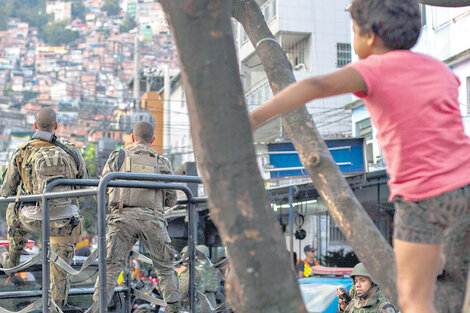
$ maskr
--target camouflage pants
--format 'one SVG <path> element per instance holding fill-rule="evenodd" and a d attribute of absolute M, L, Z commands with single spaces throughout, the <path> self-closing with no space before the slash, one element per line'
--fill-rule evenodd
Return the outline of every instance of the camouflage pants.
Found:
<path fill-rule="evenodd" d="M 470 218 L 470 185 L 468 185 L 440 195 L 436 197 L 415 202 L 409 202 L 405 201 L 400 197 L 394 197 L 394 202 L 396 210 L 394 221 L 394 237 L 400 240 L 411 242 L 430 244 L 442 244 L 444 240 L 444 233 L 455 224 L 466 219 Z"/>
<path fill-rule="evenodd" d="M 8 239 L 10 248 L 6 266 L 13 267 L 19 264 L 21 251 L 26 245 L 28 240 L 26 236 L 31 232 L 37 233 L 41 233 L 42 229 L 42 221 L 27 218 L 21 212 L 21 210 L 15 209 L 14 203 L 10 203 L 7 209 L 6 215 L 6 219 L 8 227 Z M 71 281 L 70 275 L 60 267 L 51 262 L 50 268 L 51 286 L 51 298 L 59 307 L 63 307 L 66 303 Z M 64 218 L 50 221 L 50 236 L 70 236 L 74 227 L 70 223 L 71 218 Z M 63 244 L 51 243 L 51 251 L 55 253 L 60 257 L 70 264 L 74 255 L 74 243 L 69 243 Z"/>
<path fill-rule="evenodd" d="M 156 217 L 153 210 L 147 208 L 131 207 L 127 207 L 120 210 L 115 210 L 108 216 L 107 253 L 106 263 L 107 295 L 108 304 L 112 298 L 117 279 L 121 271 L 125 269 L 129 254 L 134 244 L 139 240 L 145 247 L 149 253 L 156 273 L 159 279 L 160 289 L 164 299 L 168 303 L 180 302 L 179 284 L 177 275 L 173 265 L 174 255 L 173 247 L 171 247 L 165 221 Z M 96 303 L 99 299 L 99 279 L 97 279 L 95 286 L 95 292 L 93 298 Z"/>

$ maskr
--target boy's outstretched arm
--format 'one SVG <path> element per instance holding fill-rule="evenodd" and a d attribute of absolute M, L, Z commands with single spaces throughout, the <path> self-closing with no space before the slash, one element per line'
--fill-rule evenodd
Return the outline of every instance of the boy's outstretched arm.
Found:
<path fill-rule="evenodd" d="M 297 108 L 314 99 L 328 97 L 348 93 L 363 91 L 367 93 L 367 89 L 364 81 L 360 74 L 351 68 L 344 68 L 335 72 L 325 75 L 309 78 L 293 84 L 284 89 L 268 101 L 250 113 L 250 122 L 253 131 L 271 119 L 279 115 Z"/>

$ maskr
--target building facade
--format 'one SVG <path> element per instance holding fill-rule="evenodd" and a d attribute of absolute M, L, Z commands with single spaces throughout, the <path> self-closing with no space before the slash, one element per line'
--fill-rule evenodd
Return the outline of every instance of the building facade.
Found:
<path fill-rule="evenodd" d="M 350 0 L 328 1 L 272 0 L 259 0 L 258 4 L 272 33 L 286 54 L 294 70 L 295 79 L 299 80 L 313 76 L 328 73 L 344 66 L 351 61 L 351 22 L 349 13 L 344 10 Z M 236 37 L 241 75 L 248 111 L 252 110 L 272 97 L 272 92 L 263 68 L 253 46 L 242 27 L 238 24 Z M 340 137 L 350 134 L 350 112 L 344 111 L 344 104 L 351 102 L 352 96 L 344 95 L 325 99 L 316 100 L 307 104 L 307 109 L 312 116 L 321 134 L 327 137 Z M 267 124 L 267 128 L 261 128 L 255 135 L 255 140 L 263 141 L 270 140 L 285 136 L 278 119 L 276 123 Z"/>

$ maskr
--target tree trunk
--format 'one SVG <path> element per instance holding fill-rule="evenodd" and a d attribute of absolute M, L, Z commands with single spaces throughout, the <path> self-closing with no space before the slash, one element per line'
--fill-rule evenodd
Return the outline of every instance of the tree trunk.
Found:
<path fill-rule="evenodd" d="M 433 6 L 450 7 L 459 7 L 470 6 L 470 0 L 419 0 L 420 3 Z"/>
<path fill-rule="evenodd" d="M 468 270 L 468 266 L 470 263 L 470 219 L 466 219 L 465 221 L 461 222 L 453 228 L 446 238 L 444 248 L 444 252 L 446 259 L 445 272 L 443 276 L 438 278 L 436 297 L 434 303 L 439 313 L 449 313 L 460 312 L 465 298 L 466 281 Z"/>
<path fill-rule="evenodd" d="M 178 49 L 182 78 L 186 93 L 196 159 L 209 199 L 211 214 L 230 256 L 232 277 L 229 283 L 230 303 L 236 312 L 271 312 L 275 313 L 296 312 L 306 312 L 299 290 L 296 274 L 293 272 L 286 248 L 285 241 L 273 211 L 270 206 L 263 182 L 259 174 L 239 75 L 231 23 L 231 2 L 222 0 L 165 0 L 161 2 L 168 17 Z"/>
<path fill-rule="evenodd" d="M 470 313 L 470 271 L 469 271 L 467 279 L 467 289 L 465 298 L 464 305 L 462 312 L 463 313 Z"/>
<path fill-rule="evenodd" d="M 229 1 L 217 0 L 163 0 L 162 4 L 169 18 L 178 49 L 183 81 L 186 92 L 196 159 L 208 194 L 212 217 L 228 250 L 232 263 L 232 274 L 229 286 L 231 303 L 236 312 L 306 312 L 301 299 L 295 275 L 291 271 L 290 260 L 286 252 L 285 242 L 276 219 L 268 203 L 268 198 L 258 171 L 240 82 L 230 21 L 231 5 Z M 283 116 L 283 122 L 315 186 L 323 198 L 332 216 L 359 257 L 366 265 L 386 294 L 396 303 L 395 279 L 396 275 L 393 252 L 355 197 L 332 159 L 313 122 L 304 107 Z M 254 0 L 233 0 L 233 14 L 243 25 L 251 41 L 255 46 L 259 43 L 257 50 L 275 93 L 295 81 L 290 64 L 267 27 L 258 6 Z M 468 261 L 469 234 L 468 227 L 460 232 L 454 232 L 448 241 L 445 249 L 448 260 L 445 277 L 439 285 L 438 299 L 443 307 L 442 313 L 458 312 L 449 307 L 456 307 L 463 302 L 462 274 L 467 270 L 463 265 Z"/>
<path fill-rule="evenodd" d="M 316 188 L 324 200 L 331 215 L 338 225 L 359 258 L 367 267 L 374 278 L 393 303 L 397 303 L 395 259 L 391 248 L 353 194 L 333 160 L 305 107 L 282 116 L 283 123 L 298 152 L 302 162 L 307 170 Z M 233 0 L 233 16 L 242 24 L 256 51 L 263 65 L 274 94 L 295 81 L 291 65 L 270 31 L 258 6 L 254 0 Z M 470 262 L 470 228 L 468 223 L 456 226 L 447 238 L 444 250 L 447 260 L 446 269 L 446 275 L 438 280 L 435 304 L 439 312 L 444 313 L 460 312 L 465 294 L 465 277 L 468 270 L 467 266 Z"/>
<path fill-rule="evenodd" d="M 332 158 L 305 106 L 282 116 L 283 124 L 315 186 L 324 200 L 329 212 L 345 236 L 359 258 L 367 267 L 384 292 L 388 295 L 391 301 L 397 304 L 395 259 L 392 249 L 355 197 Z M 291 66 L 285 54 L 279 45 L 274 39 L 255 0 L 233 0 L 233 15 L 243 26 L 253 45 L 257 47 L 256 51 L 264 67 L 274 94 L 295 81 Z M 271 40 L 262 40 L 269 37 Z"/>

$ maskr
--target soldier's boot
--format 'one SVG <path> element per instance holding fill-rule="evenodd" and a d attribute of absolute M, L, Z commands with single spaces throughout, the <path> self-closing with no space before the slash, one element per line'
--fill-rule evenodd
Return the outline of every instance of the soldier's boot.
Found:
<path fill-rule="evenodd" d="M 175 302 L 173 303 L 167 303 L 167 313 L 180 313 L 181 311 L 181 303 L 179 302 Z"/>

